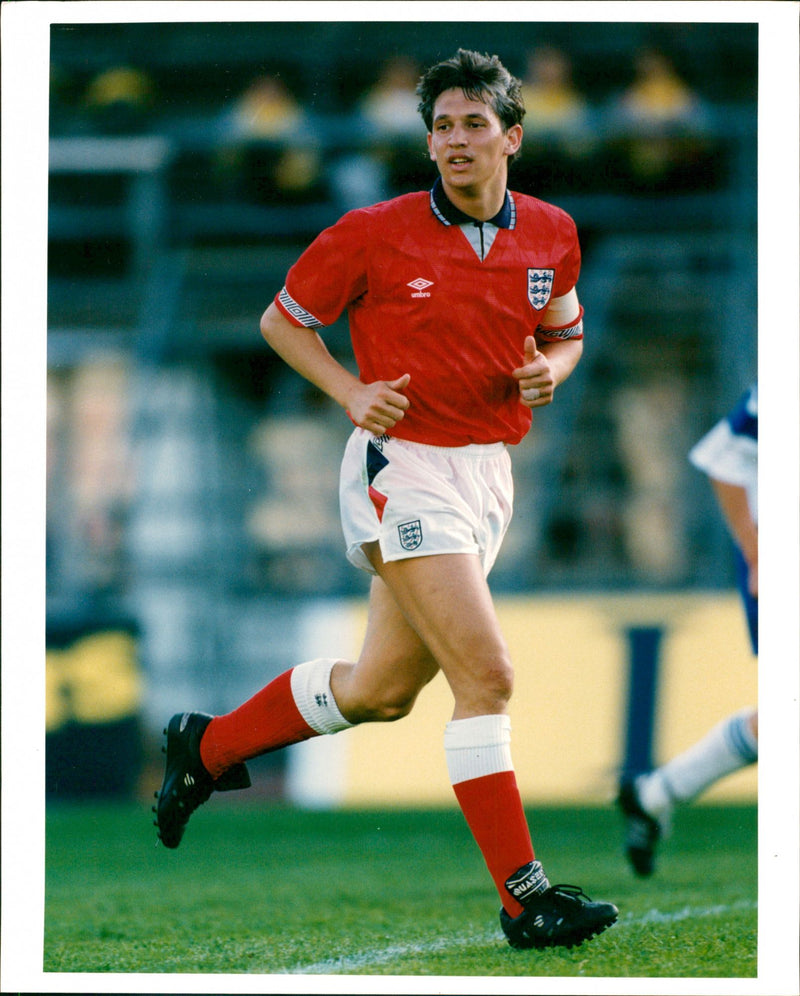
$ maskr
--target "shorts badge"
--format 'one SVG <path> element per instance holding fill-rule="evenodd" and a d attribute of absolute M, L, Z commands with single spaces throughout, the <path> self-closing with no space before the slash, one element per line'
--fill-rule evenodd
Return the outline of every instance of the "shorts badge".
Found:
<path fill-rule="evenodd" d="M 555 269 L 528 268 L 528 294 L 529 300 L 535 310 L 540 311 L 546 307 L 550 299 L 554 278 Z"/>
<path fill-rule="evenodd" d="M 403 549 L 409 551 L 415 550 L 421 545 L 422 539 L 422 532 L 420 520 L 413 520 L 398 525 L 400 543 Z"/>

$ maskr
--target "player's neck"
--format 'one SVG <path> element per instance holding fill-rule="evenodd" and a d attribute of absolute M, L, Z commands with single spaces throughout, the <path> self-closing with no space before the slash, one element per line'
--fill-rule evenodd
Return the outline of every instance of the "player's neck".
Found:
<path fill-rule="evenodd" d="M 448 183 L 443 183 L 445 194 L 452 204 L 465 214 L 478 221 L 486 221 L 496 216 L 505 204 L 506 186 L 505 181 L 501 184 L 485 185 L 479 188 L 471 187 L 454 187 Z"/>

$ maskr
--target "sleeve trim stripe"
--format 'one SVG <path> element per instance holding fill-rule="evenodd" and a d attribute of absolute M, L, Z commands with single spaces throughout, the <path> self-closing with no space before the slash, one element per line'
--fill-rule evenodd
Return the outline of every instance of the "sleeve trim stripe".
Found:
<path fill-rule="evenodd" d="M 296 302 L 288 293 L 285 286 L 278 295 L 278 302 L 290 318 L 300 325 L 312 329 L 324 327 L 324 323 Z"/>

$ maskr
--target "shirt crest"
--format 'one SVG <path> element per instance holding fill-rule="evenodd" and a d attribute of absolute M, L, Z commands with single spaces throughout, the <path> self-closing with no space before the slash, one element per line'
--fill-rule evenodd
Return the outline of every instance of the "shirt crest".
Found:
<path fill-rule="evenodd" d="M 410 521 L 398 525 L 400 543 L 403 549 L 410 551 L 417 549 L 421 544 L 423 539 L 421 523 L 419 519 Z"/>
<path fill-rule="evenodd" d="M 527 290 L 529 301 L 535 310 L 540 311 L 546 307 L 550 299 L 553 285 L 555 269 L 527 268 Z"/>

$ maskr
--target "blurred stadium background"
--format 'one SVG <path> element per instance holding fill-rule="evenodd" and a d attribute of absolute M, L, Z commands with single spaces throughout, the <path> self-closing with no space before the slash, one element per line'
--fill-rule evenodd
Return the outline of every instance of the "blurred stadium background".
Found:
<path fill-rule="evenodd" d="M 523 158 L 512 167 L 510 186 L 558 203 L 576 219 L 585 257 L 579 289 L 587 314 L 586 356 L 553 409 L 536 415 L 534 433 L 515 453 L 518 511 L 492 583 L 519 668 L 517 767 L 530 775 L 527 798 L 605 798 L 618 767 L 652 751 L 670 753 L 730 710 L 755 699 L 756 676 L 735 594 L 728 539 L 706 482 L 686 462 L 687 449 L 731 405 L 756 373 L 756 102 L 758 25 L 743 23 L 606 23 L 220 22 L 51 25 L 48 289 L 47 788 L 49 798 L 149 794 L 158 777 L 161 727 L 180 708 L 227 711 L 291 664 L 321 652 L 351 654 L 359 641 L 366 579 L 344 562 L 335 482 L 348 421 L 278 361 L 259 338 L 258 321 L 297 254 L 324 227 L 352 207 L 433 183 L 434 174 L 406 80 L 460 46 L 494 52 L 531 87 Z M 440 746 L 448 703 L 440 683 L 404 723 L 305 745 L 259 761 L 257 792 L 312 805 L 449 799 Z M 330 350 L 351 365 L 345 321 L 325 334 Z M 644 93 L 650 116 L 627 100 L 635 88 Z M 400 86 L 380 114 L 388 76 Z M 631 728 L 631 705 L 637 694 L 642 730 Z M 753 795 L 755 773 L 749 772 L 736 791 Z"/>

